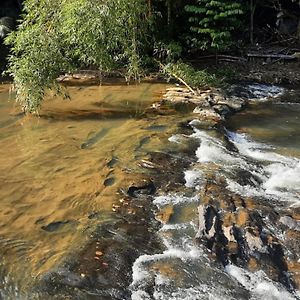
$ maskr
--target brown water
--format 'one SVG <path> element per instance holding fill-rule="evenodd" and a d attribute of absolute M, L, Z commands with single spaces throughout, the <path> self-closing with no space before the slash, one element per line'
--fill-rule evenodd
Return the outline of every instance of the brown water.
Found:
<path fill-rule="evenodd" d="M 140 171 L 137 162 L 148 150 L 159 149 L 162 145 L 162 138 L 170 135 L 172 131 L 172 117 L 157 117 L 145 114 L 148 107 L 160 98 L 166 87 L 162 84 L 142 84 L 137 86 L 117 85 L 106 86 L 74 87 L 68 88 L 72 100 L 48 99 L 40 112 L 40 117 L 24 117 L 19 114 L 13 100 L 9 100 L 9 85 L 0 86 L 0 252 L 1 258 L 0 263 L 15 283 L 20 281 L 22 286 L 29 284 L 39 275 L 54 267 L 65 257 L 86 241 L 96 222 L 104 222 L 116 217 L 112 211 L 112 205 L 118 196 L 118 190 L 128 183 L 127 172 Z M 96 214 L 100 217 L 95 219 L 90 217 Z"/>

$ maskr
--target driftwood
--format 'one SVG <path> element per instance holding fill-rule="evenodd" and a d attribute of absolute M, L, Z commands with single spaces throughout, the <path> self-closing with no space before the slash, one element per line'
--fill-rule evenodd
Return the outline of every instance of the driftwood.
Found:
<path fill-rule="evenodd" d="M 247 59 L 246 59 L 242 57 L 233 56 L 229 55 L 205 55 L 207 56 L 202 56 L 197 58 L 197 60 L 208 59 L 214 59 L 218 61 L 222 60 L 224 61 L 228 60 L 226 61 L 237 62 L 235 61 L 242 62 L 247 62 Z"/>
<path fill-rule="evenodd" d="M 247 56 L 249 58 L 257 58 L 274 59 L 289 60 L 293 60 L 297 59 L 300 55 L 300 53 L 296 53 L 292 55 L 278 54 L 268 54 L 252 53 L 248 53 Z"/>
<path fill-rule="evenodd" d="M 184 85 L 185 85 L 190 92 L 192 92 L 192 94 L 196 95 L 197 93 L 191 86 L 180 77 L 178 75 L 173 72 L 168 72 L 168 73 Z M 164 65 L 159 61 L 157 61 L 159 65 L 162 70 L 166 69 L 166 66 Z"/>

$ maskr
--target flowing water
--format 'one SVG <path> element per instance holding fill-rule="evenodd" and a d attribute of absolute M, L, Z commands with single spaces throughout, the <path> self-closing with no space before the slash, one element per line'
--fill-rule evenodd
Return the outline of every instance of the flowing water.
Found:
<path fill-rule="evenodd" d="M 195 242 L 199 224 L 197 208 L 201 202 L 199 192 L 204 185 L 208 174 L 216 173 L 225 178 L 227 188 L 233 192 L 248 197 L 256 197 L 288 207 L 300 206 L 300 142 L 299 135 L 300 91 L 290 91 L 286 93 L 281 88 L 250 85 L 247 90 L 254 98 L 247 111 L 235 115 L 225 127 L 226 142 L 218 130 L 204 129 L 195 115 L 187 113 L 183 116 L 190 120 L 190 133 L 180 133 L 177 124 L 179 115 L 146 115 L 147 108 L 161 97 L 166 85 L 143 84 L 138 86 L 119 85 L 96 87 L 74 87 L 68 88 L 73 100 L 64 102 L 60 99 L 49 99 L 38 117 L 23 117 L 9 100 L 8 86 L 2 86 L 0 92 L 0 216 L 0 295 L 5 299 L 34 299 L 30 295 L 26 298 L 23 293 L 41 275 L 58 266 L 65 257 L 72 255 L 79 246 L 87 242 L 96 225 L 113 221 L 115 217 L 111 206 L 121 197 L 117 193 L 127 182 L 127 171 L 141 173 L 137 162 L 149 152 L 171 150 L 175 153 L 190 144 L 196 145 L 195 160 L 188 169 L 177 171 L 184 174 L 186 185 L 167 193 L 162 190 L 152 200 L 158 215 L 162 212 L 170 212 L 168 218 L 162 221 L 161 227 L 156 234 L 162 245 L 163 250 L 156 250 L 154 255 L 142 253 L 132 265 L 132 282 L 129 288 L 132 300 L 155 299 L 187 299 L 299 299 L 298 291 L 290 292 L 281 284 L 272 280 L 262 271 L 250 271 L 232 264 L 222 267 L 205 247 Z M 239 181 L 241 171 L 251 172 L 252 183 Z M 237 149 L 233 151 L 227 148 L 228 140 Z"/>
<path fill-rule="evenodd" d="M 118 199 L 117 191 L 126 183 L 127 177 L 126 172 L 138 169 L 136 162 L 138 158 L 143 157 L 144 147 L 160 149 L 160 135 L 168 134 L 172 127 L 169 119 L 145 116 L 145 111 L 151 104 L 159 99 L 166 86 L 159 84 L 143 84 L 138 86 L 116 85 L 109 86 L 73 87 L 68 88 L 72 101 L 49 97 L 40 113 L 40 117 L 24 117 L 14 103 L 13 96 L 9 96 L 9 86 L 1 85 L 0 96 L 0 261 L 0 271 L 2 275 L 0 288 L 7 297 L 16 288 L 30 286 L 35 279 L 57 265 L 67 256 L 88 240 L 89 236 L 96 224 L 108 222 L 115 218 L 111 205 Z M 15 287 L 9 287 L 11 281 Z"/>
<path fill-rule="evenodd" d="M 191 139 L 198 143 L 196 152 L 197 162 L 191 165 L 189 169 L 185 171 L 186 190 L 156 197 L 154 201 L 159 211 L 172 208 L 170 218 L 162 226 L 158 234 L 165 246 L 165 251 L 154 255 L 146 255 L 140 256 L 133 266 L 133 282 L 131 287 L 133 292 L 133 299 L 243 299 L 299 299 L 300 293 L 296 291 L 289 293 L 283 285 L 273 281 L 261 270 L 252 272 L 232 264 L 228 264 L 224 268 L 211 261 L 211 253 L 194 241 L 199 227 L 197 212 L 197 207 L 202 200 L 198 193 L 203 187 L 209 175 L 216 173 L 224 178 L 228 189 L 245 197 L 252 197 L 256 199 L 264 199 L 274 207 L 278 206 L 291 207 L 300 205 L 300 141 L 299 137 L 300 117 L 300 90 L 286 92 L 281 88 L 257 85 L 250 85 L 246 88 L 248 98 L 253 98 L 247 110 L 232 117 L 225 130 L 226 142 L 218 130 L 201 129 L 201 122 L 196 119 L 190 122 L 193 132 L 188 136 L 178 134 L 169 138 L 173 143 L 183 144 Z M 271 228 L 283 243 L 290 243 L 284 239 L 282 231 L 277 228 Z M 249 172 L 250 176 L 248 182 L 241 180 L 243 171 Z M 235 146 L 236 150 L 228 149 L 228 141 Z M 295 258 L 299 261 L 299 250 Z M 148 289 L 153 285 L 151 293 Z"/>

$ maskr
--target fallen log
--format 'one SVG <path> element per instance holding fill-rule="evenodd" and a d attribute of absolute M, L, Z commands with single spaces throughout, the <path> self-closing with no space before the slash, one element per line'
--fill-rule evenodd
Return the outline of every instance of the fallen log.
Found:
<path fill-rule="evenodd" d="M 252 53 L 248 53 L 247 56 L 249 58 L 256 58 L 271 59 L 275 59 L 290 60 L 294 60 L 299 58 L 300 57 L 300 53 L 294 53 L 293 55 L 277 54 L 268 54 Z"/>

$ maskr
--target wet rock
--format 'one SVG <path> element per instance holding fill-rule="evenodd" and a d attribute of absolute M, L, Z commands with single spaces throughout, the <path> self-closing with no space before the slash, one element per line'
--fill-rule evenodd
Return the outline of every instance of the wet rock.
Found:
<path fill-rule="evenodd" d="M 193 113 L 197 114 L 200 119 L 208 121 L 209 120 L 215 124 L 216 124 L 221 121 L 225 119 L 224 118 L 212 108 L 210 108 L 196 107 L 193 112 Z"/>
<path fill-rule="evenodd" d="M 107 167 L 109 168 L 113 168 L 118 162 L 118 158 L 114 156 L 113 156 L 111 160 L 107 163 Z"/>
<path fill-rule="evenodd" d="M 298 261 L 288 261 L 287 264 L 289 272 L 292 272 L 294 274 L 293 278 L 297 289 L 299 289 L 300 285 L 300 262 Z"/>
<path fill-rule="evenodd" d="M 100 212 L 92 212 L 88 215 L 88 219 L 94 219 L 99 217 L 100 216 Z"/>
<path fill-rule="evenodd" d="M 251 171 L 239 169 L 241 170 L 238 170 L 236 175 L 237 179 L 236 178 L 237 183 L 238 183 L 243 186 L 249 186 L 256 187 L 262 184 L 262 180 L 257 176 L 254 175 L 250 172 Z"/>
<path fill-rule="evenodd" d="M 130 197 L 137 198 L 144 195 L 151 195 L 155 194 L 156 190 L 156 188 L 153 182 L 149 182 L 144 185 L 138 186 L 130 186 L 128 189 L 127 193 Z"/>
<path fill-rule="evenodd" d="M 279 221 L 286 226 L 292 230 L 299 231 L 300 231 L 300 221 L 294 220 L 292 217 L 288 216 L 283 216 L 281 217 L 280 217 Z"/>
<path fill-rule="evenodd" d="M 268 252 L 273 263 L 277 269 L 278 273 L 278 281 L 285 285 L 289 291 L 294 291 L 295 287 L 294 283 L 291 278 L 288 272 L 287 262 L 286 262 L 284 253 L 282 245 L 278 243 L 272 243 L 272 244 L 268 246 Z"/>
<path fill-rule="evenodd" d="M 214 253 L 217 260 L 225 266 L 230 263 L 252 270 L 260 269 L 266 272 L 270 277 L 284 284 L 289 291 L 294 291 L 295 287 L 295 283 L 293 277 L 289 272 L 287 261 L 288 257 L 284 246 L 276 236 L 274 232 L 269 230 L 269 228 L 277 228 L 279 219 L 278 213 L 276 213 L 269 203 L 260 203 L 255 205 L 251 199 L 243 199 L 242 197 L 231 192 L 226 189 L 226 183 L 222 179 L 212 175 L 207 182 L 200 194 L 203 203 L 198 207 L 199 219 L 199 228 L 195 239 L 200 243 L 202 243 Z M 290 217 L 281 217 L 280 222 L 296 230 L 298 223 Z M 293 275 L 297 276 L 298 272 Z M 293 230 L 294 233 L 298 231 Z M 295 244 L 295 251 L 297 252 Z"/>
<path fill-rule="evenodd" d="M 222 99 L 217 102 L 218 105 L 225 105 L 231 109 L 231 111 L 237 112 L 242 110 L 246 106 L 247 102 L 245 99 L 236 97 L 230 97 Z"/>
<path fill-rule="evenodd" d="M 72 223 L 73 222 L 68 220 L 66 221 L 61 221 L 53 222 L 47 225 L 40 227 L 45 231 L 50 232 L 54 232 L 61 229 L 63 227 L 68 224 Z"/>
<path fill-rule="evenodd" d="M 158 169 L 159 167 L 159 166 L 155 164 L 150 161 L 146 160 L 141 160 L 139 164 L 138 165 L 143 168 L 150 169 Z"/>
<path fill-rule="evenodd" d="M 225 118 L 232 114 L 233 111 L 232 110 L 228 105 L 224 104 L 217 104 L 213 106 L 214 111 L 218 113 L 218 114 L 224 118 Z"/>
<path fill-rule="evenodd" d="M 144 137 L 140 140 L 138 145 L 135 150 L 136 151 L 138 151 L 142 149 L 142 147 L 148 143 L 149 143 L 150 139 L 150 138 L 151 137 L 148 136 Z"/>
<path fill-rule="evenodd" d="M 239 227 L 235 225 L 233 225 L 232 230 L 233 235 L 237 243 L 238 246 L 237 259 L 240 260 L 235 262 L 244 266 L 248 264 L 249 258 L 249 250 L 248 243 L 246 237 L 245 232 L 242 227 Z"/>
<path fill-rule="evenodd" d="M 105 179 L 105 181 L 103 183 L 103 184 L 105 187 L 112 186 L 115 182 L 115 178 L 113 177 L 112 177 Z"/>
<path fill-rule="evenodd" d="M 167 102 L 180 106 L 184 106 L 186 111 L 190 111 L 194 108 L 194 113 L 197 113 L 202 120 L 210 121 L 215 123 L 219 123 L 232 114 L 236 112 L 240 111 L 246 106 L 247 102 L 245 98 L 233 96 L 227 96 L 219 90 L 198 90 L 197 93 L 193 93 L 185 88 L 172 88 L 167 90 L 167 92 L 164 96 L 162 101 Z M 178 110 L 182 111 L 183 109 L 182 107 Z"/>

